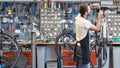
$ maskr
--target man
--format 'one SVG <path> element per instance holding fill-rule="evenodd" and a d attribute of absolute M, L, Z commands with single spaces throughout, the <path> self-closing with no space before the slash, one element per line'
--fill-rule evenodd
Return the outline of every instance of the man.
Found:
<path fill-rule="evenodd" d="M 77 44 L 77 50 L 75 50 L 79 52 L 79 50 L 80 52 L 79 47 L 81 47 L 82 57 L 83 58 L 77 57 L 76 60 L 76 68 L 88 68 L 88 65 L 90 61 L 89 52 L 89 32 L 88 31 L 90 30 L 99 31 L 100 27 L 100 21 L 102 17 L 103 14 L 101 10 L 100 12 L 99 10 L 98 15 L 97 19 L 98 17 L 96 25 L 91 24 L 86 18 L 89 14 L 90 13 L 90 9 L 91 7 L 95 7 L 99 9 L 100 9 L 100 5 L 96 3 L 94 4 L 92 4 L 89 6 L 85 4 L 82 4 L 79 9 L 79 13 L 81 14 L 78 14 L 78 15 L 75 19 L 76 35 L 76 40 L 81 44 Z"/>

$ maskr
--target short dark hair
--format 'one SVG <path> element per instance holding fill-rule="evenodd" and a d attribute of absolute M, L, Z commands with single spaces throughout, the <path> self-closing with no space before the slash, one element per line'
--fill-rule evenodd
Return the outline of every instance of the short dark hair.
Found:
<path fill-rule="evenodd" d="M 79 12 L 83 18 L 84 14 L 85 16 L 85 12 L 88 12 L 88 5 L 87 4 L 83 4 L 82 5 L 81 4 L 79 8 Z"/>

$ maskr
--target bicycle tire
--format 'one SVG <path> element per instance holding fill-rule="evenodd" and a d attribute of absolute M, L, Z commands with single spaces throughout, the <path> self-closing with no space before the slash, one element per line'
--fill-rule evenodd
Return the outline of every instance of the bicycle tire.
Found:
<path fill-rule="evenodd" d="M 96 53 L 96 46 L 99 46 L 97 45 L 96 44 L 95 42 L 96 40 L 92 42 L 91 41 L 91 45 L 90 49 L 91 47 L 90 54 L 91 57 L 92 50 L 95 48 L 96 59 L 97 58 L 100 56 Z M 105 57 L 104 61 L 100 67 L 100 68 L 104 67 L 105 63 L 106 65 L 107 59 L 107 52 L 105 48 L 105 55 L 106 59 Z M 93 67 L 94 68 L 94 65 L 92 65 L 92 60 L 90 60 L 92 68 Z M 93 45 L 93 43 L 94 43 L 94 44 Z"/>
<path fill-rule="evenodd" d="M 59 58 L 65 60 L 69 60 L 74 58 L 74 54 L 70 55 L 71 56 L 67 57 L 62 56 L 61 51 L 61 46 L 63 46 L 63 45 L 58 44 L 58 42 L 61 42 L 67 43 L 63 41 L 60 40 L 61 37 L 65 37 L 66 36 L 72 37 L 73 41 L 75 41 L 75 34 L 70 30 L 65 30 L 57 36 L 55 42 L 55 51 L 58 57 Z M 70 43 L 72 41 L 68 41 L 70 42 L 66 42 L 69 44 L 68 46 L 65 45 L 64 47 L 68 49 L 66 50 L 70 50 L 73 51 L 73 53 L 74 53 L 74 46 L 73 48 Z M 63 38 L 63 39 L 64 39 L 65 38 Z"/>
<path fill-rule="evenodd" d="M 0 31 L 0 33 L 2 37 L 6 37 L 10 39 L 12 42 L 12 44 L 14 44 L 17 54 L 15 55 L 17 55 L 16 59 L 12 65 L 10 65 L 12 66 L 8 68 L 14 68 L 19 58 L 20 52 L 19 44 L 17 43 L 16 39 L 11 36 L 7 34 L 2 31 Z"/>

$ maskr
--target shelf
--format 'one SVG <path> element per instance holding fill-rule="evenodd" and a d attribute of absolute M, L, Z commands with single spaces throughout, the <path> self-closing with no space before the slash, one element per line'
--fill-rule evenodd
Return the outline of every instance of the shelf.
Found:
<path fill-rule="evenodd" d="M 70 2 L 73 1 L 73 2 L 77 1 L 81 2 L 82 1 L 90 1 L 88 2 L 95 1 L 101 1 L 99 0 L 90 0 L 92 1 L 88 0 L 50 0 L 53 1 L 59 1 L 60 2 L 61 1 L 66 2 L 66 1 Z M 44 0 L 46 1 L 48 0 Z"/>
<path fill-rule="evenodd" d="M 77 2 L 96 2 L 101 0 L 90 0 L 92 1 L 88 0 L 52 0 L 50 1 L 54 1 L 65 2 L 72 2 L 70 1 Z M 26 1 L 31 2 L 32 1 L 33 3 L 34 0 L 0 0 L 0 1 L 4 1 L 2 2 L 7 1 L 11 2 L 14 1 L 19 2 L 20 1 L 24 1 L 25 2 Z M 40 0 L 35 0 L 37 1 L 42 1 Z M 46 1 L 48 0 L 43 0 Z"/>
<path fill-rule="evenodd" d="M 5 2 L 6 1 L 11 2 L 15 1 L 16 2 L 22 1 L 26 2 L 24 1 L 33 2 L 35 0 L 0 0 L 1 1 Z M 36 0 L 39 1 L 41 0 Z"/>
<path fill-rule="evenodd" d="M 10 2 L 15 0 L 0 0 L 1 1 L 5 2 L 3 1 L 9 1 Z"/>

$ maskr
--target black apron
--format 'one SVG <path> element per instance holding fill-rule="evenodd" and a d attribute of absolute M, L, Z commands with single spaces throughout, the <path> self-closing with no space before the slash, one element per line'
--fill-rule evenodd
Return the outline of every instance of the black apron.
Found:
<path fill-rule="evenodd" d="M 90 61 L 90 57 L 89 44 L 89 32 L 88 30 L 86 37 L 80 41 L 76 43 L 75 50 L 75 54 L 74 52 L 75 56 L 76 64 L 76 68 L 80 68 L 80 65 L 83 64 L 88 64 Z M 82 46 L 78 46 L 77 43 L 80 43 L 81 45 Z M 77 56 L 78 55 L 80 56 Z"/>

